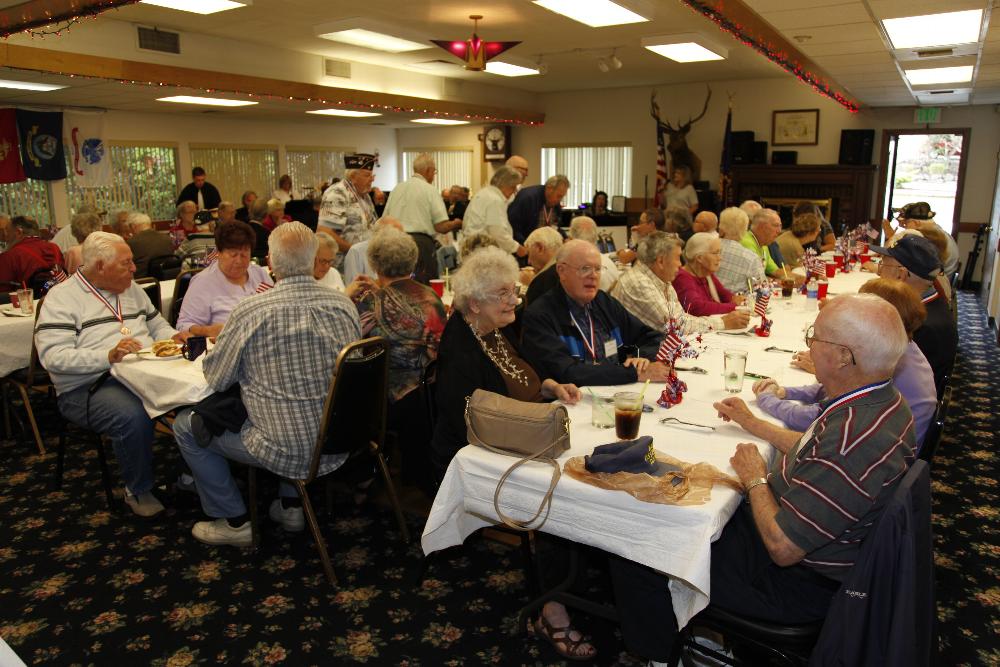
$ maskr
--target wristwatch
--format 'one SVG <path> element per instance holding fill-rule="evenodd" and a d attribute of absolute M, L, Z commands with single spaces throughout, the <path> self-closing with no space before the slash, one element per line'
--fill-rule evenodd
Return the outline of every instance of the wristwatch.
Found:
<path fill-rule="evenodd" d="M 768 481 L 767 477 L 758 477 L 749 481 L 745 486 L 745 494 L 749 502 L 749 492 L 754 488 L 760 485 L 766 485 Z"/>

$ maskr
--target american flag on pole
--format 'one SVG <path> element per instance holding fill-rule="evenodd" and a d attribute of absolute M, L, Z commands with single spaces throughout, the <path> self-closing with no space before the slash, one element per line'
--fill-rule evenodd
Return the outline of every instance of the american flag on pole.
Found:
<path fill-rule="evenodd" d="M 720 166 L 719 192 L 721 204 L 724 207 L 731 205 L 733 197 L 732 187 L 732 109 L 730 105 L 727 116 L 724 133 L 722 154 Z"/>
<path fill-rule="evenodd" d="M 657 126 L 657 156 L 656 179 L 654 202 L 654 206 L 661 207 L 665 204 L 665 189 L 667 185 L 667 163 L 663 132 Z"/>
<path fill-rule="evenodd" d="M 262 281 L 258 286 L 255 291 L 256 294 L 261 294 L 273 288 L 275 286 L 271 283 Z"/>
<path fill-rule="evenodd" d="M 771 295 L 771 289 L 761 289 L 757 291 L 754 310 L 755 315 L 765 318 L 768 305 Z"/>

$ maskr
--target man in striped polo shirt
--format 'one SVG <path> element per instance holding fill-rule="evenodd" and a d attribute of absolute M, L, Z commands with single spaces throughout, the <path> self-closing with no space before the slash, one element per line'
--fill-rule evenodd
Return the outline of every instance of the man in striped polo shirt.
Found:
<path fill-rule="evenodd" d="M 822 620 L 841 581 L 845 579 L 858 554 L 861 543 L 914 458 L 915 445 L 912 414 L 890 379 L 908 340 L 896 309 L 874 295 L 845 295 L 830 301 L 805 336 L 816 366 L 816 376 L 833 398 L 822 403 L 823 411 L 804 433 L 793 432 L 754 416 L 741 399 L 732 397 L 714 405 L 721 416 L 774 446 L 780 453 L 769 470 L 755 443 L 740 443 L 730 462 L 746 488 L 747 504 L 737 511 L 712 549 L 710 602 L 736 614 L 778 623 L 796 624 Z M 655 661 L 667 661 L 676 631 L 666 576 L 632 562 L 613 557 L 611 567 L 625 641 L 630 650 Z"/>

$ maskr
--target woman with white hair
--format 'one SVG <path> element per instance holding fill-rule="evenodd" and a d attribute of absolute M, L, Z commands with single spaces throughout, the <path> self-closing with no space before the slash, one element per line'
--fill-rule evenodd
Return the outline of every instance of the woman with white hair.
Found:
<path fill-rule="evenodd" d="M 345 288 L 343 279 L 339 271 L 333 267 L 336 260 L 337 250 L 337 243 L 329 234 L 317 234 L 318 247 L 314 263 L 313 276 L 321 284 L 336 291 L 344 292 Z"/>
<path fill-rule="evenodd" d="M 280 199 L 273 198 L 267 201 L 267 214 L 261 222 L 262 226 L 269 232 L 273 231 L 276 227 L 284 222 L 290 221 L 291 217 L 284 215 L 284 204 Z"/>
<path fill-rule="evenodd" d="M 687 262 L 685 266 L 679 269 L 673 283 L 679 299 L 688 314 L 699 316 L 728 314 L 743 302 L 743 297 L 732 293 L 725 287 L 715 274 L 721 263 L 721 241 L 716 233 L 699 232 L 691 236 L 685 246 L 684 255 Z"/>

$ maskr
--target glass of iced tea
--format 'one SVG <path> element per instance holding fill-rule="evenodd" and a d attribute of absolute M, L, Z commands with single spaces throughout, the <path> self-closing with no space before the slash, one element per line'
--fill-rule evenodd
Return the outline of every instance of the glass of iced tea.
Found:
<path fill-rule="evenodd" d="M 638 433 L 642 410 L 639 392 L 618 392 L 614 394 L 616 436 L 621 440 L 632 440 L 638 437 Z"/>

